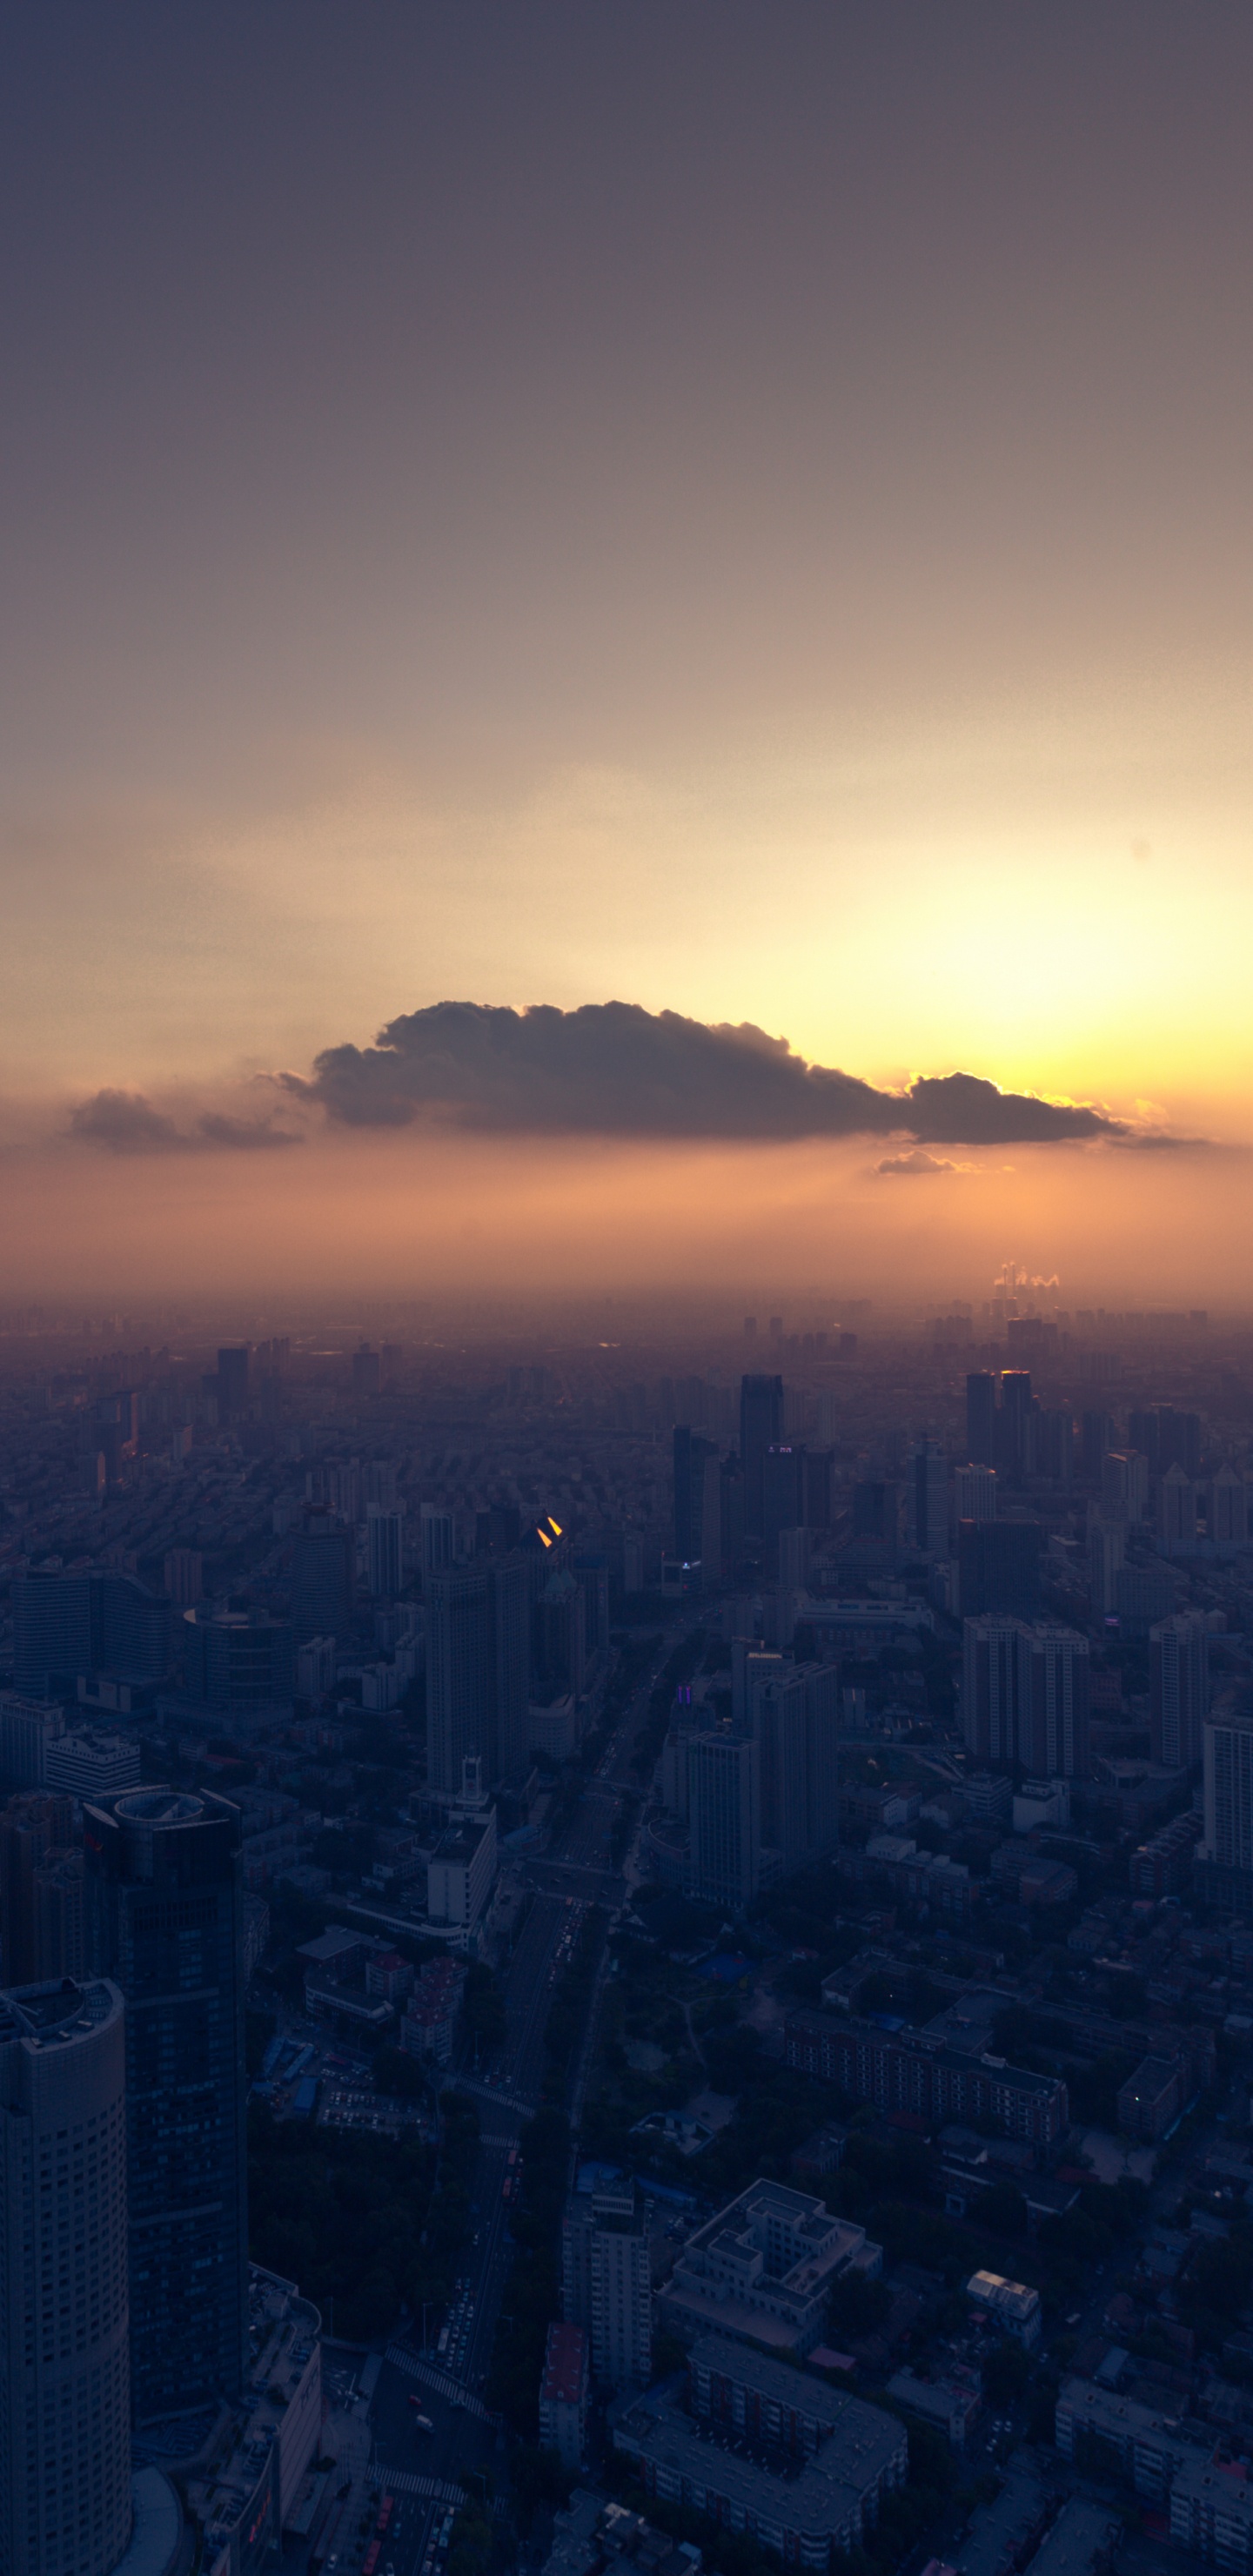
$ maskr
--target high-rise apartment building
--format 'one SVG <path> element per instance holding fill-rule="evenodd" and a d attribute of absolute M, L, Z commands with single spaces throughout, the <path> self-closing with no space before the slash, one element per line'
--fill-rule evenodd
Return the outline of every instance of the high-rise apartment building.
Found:
<path fill-rule="evenodd" d="M 1230 1464 L 1223 1464 L 1210 1481 L 1206 1490 L 1207 1533 L 1210 1541 L 1221 1552 L 1239 1549 L 1247 1544 L 1249 1532 L 1248 1497 L 1245 1481 Z"/>
<path fill-rule="evenodd" d="M 1042 1622 L 1020 1626 L 1018 1649 L 1018 1757 L 1025 1771 L 1035 1778 L 1086 1779 L 1089 1769 L 1090 1654 L 1087 1639 L 1064 1625 Z"/>
<path fill-rule="evenodd" d="M 1018 1766 L 1034 1777 L 1086 1779 L 1089 1767 L 1090 1656 L 1087 1639 L 1062 1625 L 989 1616 L 964 1622 L 963 1717 L 965 1743 L 982 1771 L 1008 1773 Z"/>
<path fill-rule="evenodd" d="M 1146 1522 L 1149 1515 L 1149 1461 L 1143 1453 L 1133 1448 L 1108 1451 L 1102 1463 L 1101 1486 L 1103 1503 L 1120 1514 L 1129 1525 Z"/>
<path fill-rule="evenodd" d="M 762 1464 L 762 1536 L 766 1571 L 773 1577 L 779 1570 L 779 1541 L 781 1532 L 804 1526 L 807 1500 L 806 1453 L 800 1444 L 778 1443 L 767 1449 Z"/>
<path fill-rule="evenodd" d="M 131 2423 L 129 2378 L 124 2004 L 113 1982 L 59 1980 L 0 1993 L 0 2576 L 108 2576 L 127 2548 L 131 2532 Z"/>
<path fill-rule="evenodd" d="M 305 1511 L 301 1527 L 294 1533 L 291 1584 L 291 1616 L 295 1643 L 301 1644 L 314 1635 L 331 1635 L 342 1641 L 351 1622 L 355 1585 L 355 1550 L 352 1530 L 325 1507 L 313 1506 Z"/>
<path fill-rule="evenodd" d="M 163 1578 L 166 1595 L 177 1606 L 186 1607 L 198 1602 L 203 1596 L 203 1556 L 201 1551 L 185 1547 L 178 1547 L 167 1551 L 164 1558 Z"/>
<path fill-rule="evenodd" d="M 1211 1712 L 1204 1725 L 1204 1836 L 1196 1857 L 1199 1865 L 1243 1881 L 1242 1898 L 1246 1905 L 1253 1891 L 1253 1710 L 1225 1702 Z M 1206 1890 L 1219 1898 L 1221 1889 Z"/>
<path fill-rule="evenodd" d="M 88 1947 L 93 1971 L 112 1977 L 126 1998 L 126 2094 L 133 2413 L 137 2422 L 241 2391 L 248 2349 L 242 1879 L 239 1811 L 214 1793 L 141 1788 L 84 1807 Z"/>
<path fill-rule="evenodd" d="M 371 1596 L 377 1600 L 391 1600 L 397 1598 L 403 1588 L 404 1516 L 398 1509 L 370 1508 L 367 1522 L 368 1579 Z"/>
<path fill-rule="evenodd" d="M 1195 1768 L 1202 1760 L 1204 1723 L 1209 1710 L 1209 1635 L 1203 1616 L 1183 1613 L 1152 1624 L 1149 1631 L 1151 1749 L 1153 1761 L 1177 1768 Z"/>
<path fill-rule="evenodd" d="M 721 1730 L 693 1738 L 688 1753 L 689 1831 L 690 1835 L 689 1892 L 703 1901 L 741 1912 L 761 1889 L 761 1832 L 760 1750 L 756 1740 Z"/>
<path fill-rule="evenodd" d="M 648 2232 L 633 2181 L 571 2196 L 563 2224 L 563 2313 L 567 2323 L 582 2327 L 590 2336 L 592 2366 L 597 2378 L 610 2387 L 645 2386 L 651 2373 L 651 2286 Z"/>
<path fill-rule="evenodd" d="M 421 1532 L 420 1557 L 424 1585 L 431 1575 L 445 1571 L 453 1565 L 457 1554 L 455 1521 L 453 1513 L 445 1508 L 425 1504 L 421 1507 L 420 1528 Z"/>
<path fill-rule="evenodd" d="M 718 1462 L 717 1444 L 683 1423 L 673 1430 L 674 1554 L 680 1564 L 703 1564 L 710 1559 L 715 1580 L 717 1573 L 718 1535 L 717 1518 Z M 711 1481 L 713 1509 L 709 1504 Z"/>
<path fill-rule="evenodd" d="M 938 1557 L 947 1556 L 949 1548 L 949 1493 L 947 1460 L 942 1444 L 930 1438 L 923 1438 L 917 1443 L 910 1465 L 910 1488 L 912 1512 L 911 1537 L 919 1551 Z"/>
<path fill-rule="evenodd" d="M 759 1835 L 763 1851 L 773 1852 L 786 1872 L 834 1848 L 838 1838 L 839 1667 L 797 1665 L 778 1657 L 750 1657 L 746 1693 L 749 1723 L 759 1748 Z"/>
<path fill-rule="evenodd" d="M 783 1440 L 784 1393 L 782 1375 L 748 1372 L 742 1377 L 740 1413 L 740 1453 L 744 1476 L 744 1530 L 746 1538 L 759 1541 L 764 1539 L 765 1501 L 765 1460 L 767 1451 Z"/>

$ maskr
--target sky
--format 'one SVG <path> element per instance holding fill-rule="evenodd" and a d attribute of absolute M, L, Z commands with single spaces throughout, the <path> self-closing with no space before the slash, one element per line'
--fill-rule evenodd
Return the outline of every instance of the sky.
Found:
<path fill-rule="evenodd" d="M 1081 1294 L 1241 1295 L 1253 1119 L 1249 708 L 1253 20 L 1244 6 L 1135 5 L 665 5 L 69 7 L 0 14 L 0 1103 L 9 1242 L 0 1292 L 153 1284 L 726 1276 L 897 1279 L 968 1294 L 1013 1255 Z M 1039 1139 L 977 1098 L 966 1135 L 937 1140 L 912 1086 L 965 1072 L 1007 1093 L 1086 1107 L 1097 1125 Z M 522 1023 L 476 1018 L 432 1074 L 433 1010 L 574 1013 L 541 1100 Z M 425 1050 L 398 1117 L 376 1039 L 404 1023 Z M 851 1124 L 810 1064 L 903 1104 Z M 756 1032 L 701 1055 L 700 1114 L 684 1107 L 701 1030 Z M 514 1048 L 482 1089 L 483 1030 Z M 637 1006 L 626 1053 L 608 1003 Z"/>

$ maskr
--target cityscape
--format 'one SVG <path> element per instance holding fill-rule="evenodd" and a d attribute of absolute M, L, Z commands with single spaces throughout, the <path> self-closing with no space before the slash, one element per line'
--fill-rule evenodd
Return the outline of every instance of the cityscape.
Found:
<path fill-rule="evenodd" d="M 1249 421 L 1253 418 L 1253 13 L 1235 0 L 877 0 L 423 0 L 9 4 L 0 32 L 0 2576 L 1253 2576 L 1253 1135 Z"/>
<path fill-rule="evenodd" d="M 659 1302 L 611 1340 L 591 1313 L 522 1328 L 415 1308 L 215 1331 L 208 1316 L 10 1314 L 1 1340 L 0 1912 L 6 2161 L 5 2545 L 11 2567 L 315 2571 L 667 2567 L 981 2570 L 1233 2563 L 1253 2431 L 1253 1323 L 1202 1311 L 1084 1312 L 1001 1276 L 988 1298 L 926 1309 L 783 1299 L 748 1315 Z"/>

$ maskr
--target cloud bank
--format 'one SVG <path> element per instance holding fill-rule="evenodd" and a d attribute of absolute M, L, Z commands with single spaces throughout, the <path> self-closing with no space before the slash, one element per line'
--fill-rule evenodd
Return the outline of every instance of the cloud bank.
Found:
<path fill-rule="evenodd" d="M 404 1127 L 425 1119 L 496 1133 L 631 1135 L 689 1139 L 790 1140 L 904 1132 L 926 1143 L 998 1145 L 1123 1137 L 1125 1127 L 1095 1109 L 1002 1092 L 992 1083 L 964 1073 L 918 1080 L 903 1094 L 887 1093 L 841 1071 L 810 1063 L 752 1024 L 714 1025 L 616 1002 L 564 1011 L 544 1005 L 524 1009 L 444 1002 L 389 1021 L 370 1047 L 340 1044 L 317 1055 L 312 1078 L 283 1076 L 289 1095 L 321 1108 L 334 1125 L 361 1128 Z"/>

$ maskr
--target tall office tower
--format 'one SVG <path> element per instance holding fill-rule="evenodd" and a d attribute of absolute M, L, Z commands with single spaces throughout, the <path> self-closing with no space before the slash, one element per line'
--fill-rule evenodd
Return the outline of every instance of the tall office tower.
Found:
<path fill-rule="evenodd" d="M 997 1382 L 994 1374 L 986 1371 L 970 1372 L 966 1379 L 966 1442 L 968 1457 L 973 1464 L 994 1467 L 998 1457 L 997 1426 Z"/>
<path fill-rule="evenodd" d="M 72 1687 L 79 1676 L 100 1672 L 133 1680 L 162 1679 L 170 1668 L 172 1642 L 171 1603 L 128 1574 L 95 1570 L 79 1575 L 37 1570 L 13 1582 L 14 1676 L 18 1691 L 46 1696 L 53 1681 Z"/>
<path fill-rule="evenodd" d="M 146 1786 L 84 1806 L 87 1936 L 93 1971 L 112 1977 L 126 1998 L 126 2072 L 132 2409 L 136 2422 L 241 2393 L 248 2357 L 243 1925 L 239 1811 L 216 1794 Z"/>
<path fill-rule="evenodd" d="M 767 1450 L 783 1441 L 783 1381 L 781 1375 L 747 1373 L 742 1376 L 740 1416 L 740 1454 L 744 1476 L 744 1527 L 746 1539 L 761 1541 L 764 1537 L 764 1469 Z"/>
<path fill-rule="evenodd" d="M 1009 1482 L 1020 1482 L 1035 1469 L 1034 1415 L 1036 1410 L 1032 1395 L 1030 1372 L 1023 1370 L 1004 1370 L 1000 1387 L 1001 1401 L 998 1422 L 999 1453 L 997 1462 Z"/>
<path fill-rule="evenodd" d="M 765 1570 L 772 1576 L 778 1572 L 779 1532 L 804 1526 L 806 1453 L 800 1445 L 776 1444 L 767 1449 L 762 1464 L 762 1520 L 760 1534 L 763 1541 Z"/>
<path fill-rule="evenodd" d="M 1094 1613 L 1104 1617 L 1113 1614 L 1117 1606 L 1117 1577 L 1125 1562 L 1126 1540 L 1126 1523 L 1121 1519 L 1109 1519 L 1089 1505 L 1087 1540 L 1090 1600 Z"/>
<path fill-rule="evenodd" d="M 709 1462 L 717 1463 L 717 1445 L 683 1423 L 673 1429 L 674 1553 L 680 1563 L 695 1564 L 704 1562 L 707 1551 L 706 1528 L 706 1479 Z"/>
<path fill-rule="evenodd" d="M 1195 1479 L 1200 1469 L 1202 1426 L 1199 1413 L 1179 1411 L 1168 1404 L 1130 1413 L 1128 1441 L 1145 1452 L 1153 1475 L 1164 1475 L 1172 1465 L 1178 1465 L 1188 1477 Z"/>
<path fill-rule="evenodd" d="M 529 1750 L 528 1717 L 531 1694 L 531 1639 L 532 1609 L 529 1565 L 521 1554 L 513 1552 L 489 1565 L 488 1588 L 491 1619 L 491 1712 L 496 1770 L 487 1777 L 508 1779 L 524 1769 Z M 603 1584 L 577 1574 L 583 1604 L 585 1638 L 588 1600 L 594 1597 L 604 1613 L 604 1643 L 608 1638 L 608 1575 L 603 1567 Z"/>
<path fill-rule="evenodd" d="M 491 1739 L 492 1637 L 489 1567 L 485 1560 L 434 1570 L 426 1580 L 427 1772 L 429 1790 L 440 1796 L 458 1796 L 466 1757 L 480 1756 L 487 1779 L 496 1778 L 496 1748 Z"/>
<path fill-rule="evenodd" d="M 60 1980 L 0 1993 L 0 2570 L 3 2576 L 108 2576 L 128 2547 L 132 2521 L 127 2256 L 126 2072 L 123 1997 L 114 1983 Z"/>
<path fill-rule="evenodd" d="M 646 2385 L 651 2373 L 651 2292 L 649 2235 L 633 2181 L 571 2196 L 563 2222 L 562 2297 L 564 2319 L 589 2333 L 593 2369 L 601 2382 L 613 2387 Z"/>
<path fill-rule="evenodd" d="M 1073 1417 L 1067 1408 L 1042 1408 L 1035 1417 L 1036 1464 L 1038 1473 L 1064 1490 L 1070 1489 L 1074 1476 L 1075 1447 Z"/>
<path fill-rule="evenodd" d="M 1089 1769 L 1090 1654 L 1087 1639 L 1065 1626 L 1042 1622 L 1022 1625 L 1018 1636 L 1018 1756 L 1025 1769 L 1036 1778 L 1086 1779 Z"/>
<path fill-rule="evenodd" d="M 913 1542 L 920 1551 L 935 1556 L 947 1556 L 949 1549 L 949 1500 L 947 1460 L 942 1444 L 930 1438 L 918 1441 L 910 1465 Z"/>
<path fill-rule="evenodd" d="M 959 1523 L 958 1541 L 960 1599 L 963 1613 L 974 1618 L 995 1612 L 1030 1619 L 1038 1613 L 1042 1530 L 1037 1522 L 997 1521 L 988 1523 Z"/>
<path fill-rule="evenodd" d="M 37 1983 L 62 1970 L 41 1967 L 36 1883 L 39 1875 L 54 1855 L 72 1850 L 75 1840 L 74 1802 L 70 1796 L 36 1790 L 12 1799 L 0 1815 L 0 1983 L 9 1988 Z"/>
<path fill-rule="evenodd" d="M 1128 1525 L 1143 1523 L 1149 1516 L 1149 1462 L 1142 1452 L 1135 1449 L 1108 1452 L 1102 1464 L 1101 1489 L 1103 1503 L 1122 1517 Z"/>
<path fill-rule="evenodd" d="M 374 1599 L 396 1599 L 403 1587 L 404 1515 L 396 1510 L 373 1508 L 369 1510 L 367 1526 L 368 1574 L 370 1592 Z"/>
<path fill-rule="evenodd" d="M 1211 1712 L 1204 1726 L 1204 1838 L 1197 1858 L 1225 1871 L 1240 1872 L 1253 1879 L 1253 1711 L 1223 1705 Z"/>
<path fill-rule="evenodd" d="M 538 1699 L 546 1704 L 569 1693 L 577 1699 L 585 1687 L 584 1600 L 582 1590 L 568 1565 L 559 1566 L 547 1580 L 532 1611 L 532 1661 Z"/>
<path fill-rule="evenodd" d="M 225 1422 L 237 1420 L 246 1412 L 249 1393 L 249 1352 L 247 1346 L 219 1349 L 217 1356 L 217 1379 L 219 1419 Z"/>
<path fill-rule="evenodd" d="M 721 1462 L 719 1470 L 719 1523 L 721 1558 L 720 1572 L 724 1578 L 732 1576 L 739 1565 L 744 1552 L 745 1526 L 745 1480 L 742 1460 L 734 1452 Z"/>
<path fill-rule="evenodd" d="M 1085 1410 L 1082 1415 L 1080 1437 L 1080 1467 L 1084 1481 L 1099 1488 L 1102 1478 L 1103 1460 L 1116 1446 L 1115 1424 L 1109 1414 L 1099 1410 Z M 1137 1446 L 1133 1435 L 1129 1435 L 1130 1445 Z"/>
<path fill-rule="evenodd" d="M 954 1479 L 954 1513 L 958 1522 L 985 1523 L 997 1518 L 997 1477 L 994 1468 L 976 1463 L 956 1468 Z"/>
<path fill-rule="evenodd" d="M 834 1847 L 838 1838 L 838 1739 L 839 1675 L 836 1666 L 799 1666 L 772 1658 L 776 1669 L 760 1674 L 761 1658 L 749 1658 L 749 1669 L 758 1668 L 758 1676 L 748 1683 L 752 1731 L 759 1748 L 760 1814 L 759 1831 L 762 1848 L 777 1853 L 785 1872 Z"/>
<path fill-rule="evenodd" d="M 180 1546 L 165 1553 L 163 1574 L 165 1593 L 176 1606 L 187 1607 L 199 1601 L 203 1595 L 203 1556 L 200 1551 Z"/>
<path fill-rule="evenodd" d="M 363 1344 L 352 1356 L 352 1391 L 355 1398 L 363 1399 L 378 1395 L 381 1385 L 381 1364 L 379 1352 Z"/>
<path fill-rule="evenodd" d="M 1174 1461 L 1160 1478 L 1157 1496 L 1156 1527 L 1158 1548 L 1165 1555 L 1188 1554 L 1195 1552 L 1197 1534 L 1197 1498 L 1194 1483 L 1178 1463 Z"/>
<path fill-rule="evenodd" d="M 1248 1500 L 1245 1482 L 1229 1464 L 1223 1464 L 1211 1479 L 1206 1490 L 1206 1509 L 1208 1537 L 1220 1549 L 1244 1547 L 1248 1539 Z"/>
<path fill-rule="evenodd" d="M 963 1624 L 963 1732 L 965 1745 L 980 1771 L 1011 1773 L 1018 1759 L 1018 1693 L 1019 1689 L 1018 1622 L 1011 1617 L 967 1617 Z"/>
<path fill-rule="evenodd" d="M 688 1892 L 702 1900 L 740 1913 L 760 1890 L 760 1750 L 754 1739 L 721 1732 L 696 1736 L 689 1749 L 690 1881 Z"/>
<path fill-rule="evenodd" d="M 1204 1722 L 1209 1710 L 1209 1637 L 1203 1616 L 1182 1613 L 1153 1624 L 1149 1629 L 1151 1750 L 1153 1761 L 1173 1767 L 1195 1767 L 1202 1759 Z"/>
<path fill-rule="evenodd" d="M 454 1514 L 443 1507 L 424 1504 L 421 1508 L 421 1563 L 424 1586 L 428 1577 L 452 1567 L 457 1553 Z"/>
<path fill-rule="evenodd" d="M 297 1645 L 316 1635 L 331 1635 L 342 1641 L 351 1622 L 355 1585 L 355 1550 L 352 1531 L 323 1507 L 306 1509 L 301 1526 L 293 1536 L 291 1607 L 293 1633 Z"/>

